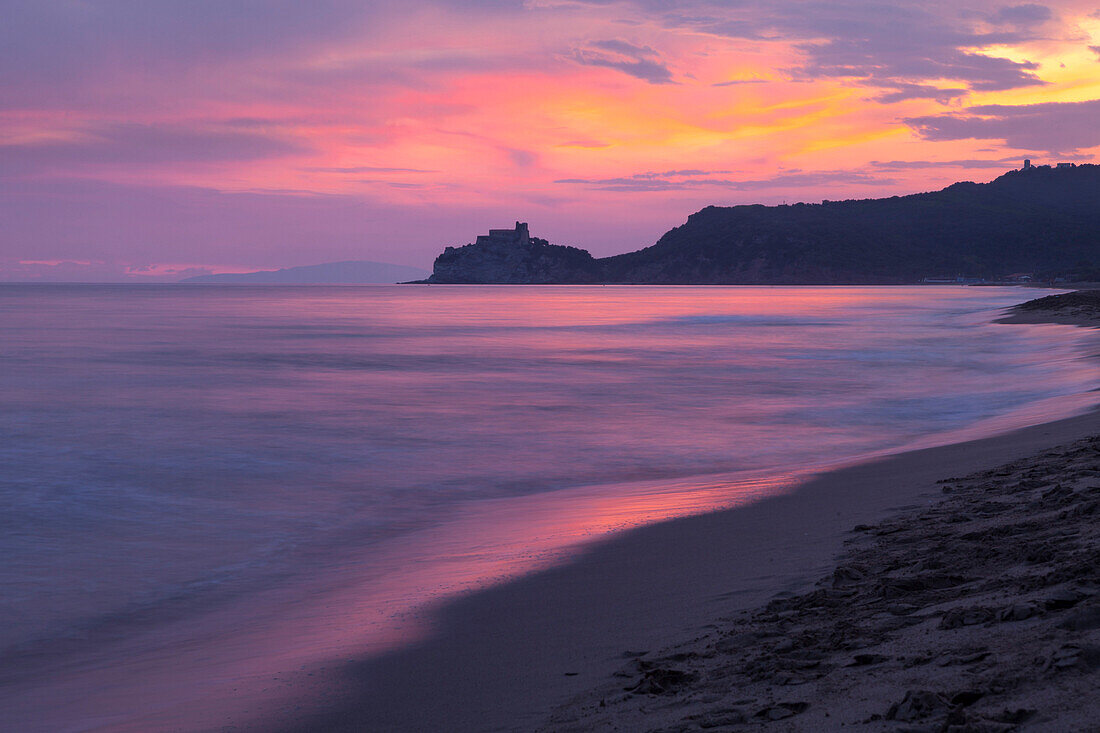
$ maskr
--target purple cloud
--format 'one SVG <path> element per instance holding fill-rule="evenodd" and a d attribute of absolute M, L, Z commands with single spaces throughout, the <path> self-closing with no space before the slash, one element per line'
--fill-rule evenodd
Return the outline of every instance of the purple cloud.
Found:
<path fill-rule="evenodd" d="M 638 46 L 625 41 L 612 39 L 592 42 L 588 48 L 574 49 L 571 59 L 577 63 L 584 65 L 612 68 L 652 84 L 668 84 L 673 83 L 671 71 L 653 48 L 646 46 Z"/>
<path fill-rule="evenodd" d="M 990 17 L 990 21 L 997 24 L 1006 24 L 1021 27 L 1028 27 L 1045 23 L 1053 18 L 1053 14 L 1049 7 L 1037 4 L 1020 4 L 1022 5 L 1009 6 L 1001 8 Z"/>
<path fill-rule="evenodd" d="M 866 85 L 892 88 L 905 87 L 911 80 L 959 79 L 972 91 L 998 91 L 1045 84 L 1034 72 L 1039 68 L 1037 63 L 1026 61 L 1020 62 L 944 47 L 938 49 L 916 50 L 903 43 L 877 47 L 868 39 L 840 39 L 819 43 L 806 43 L 797 45 L 809 58 L 804 66 L 790 70 L 793 76 L 804 78 L 834 77 L 839 78 L 856 78 Z M 954 90 L 940 89 L 940 93 L 948 93 Z"/>
<path fill-rule="evenodd" d="M 768 80 L 764 79 L 747 79 L 743 80 L 732 80 L 714 83 L 710 86 L 719 87 L 734 86 L 739 85 L 768 83 Z"/>
<path fill-rule="evenodd" d="M 539 157 L 537 153 L 533 151 L 506 147 L 500 148 L 505 154 L 512 165 L 518 168 L 529 168 L 537 164 Z"/>
<path fill-rule="evenodd" d="M 640 179 L 648 179 L 672 177 L 703 176 L 708 176 L 720 174 L 728 174 L 732 172 L 731 170 L 712 170 L 690 169 L 681 169 L 658 172 L 649 172 L 634 174 L 631 178 Z"/>
<path fill-rule="evenodd" d="M 197 129 L 180 126 L 149 125 L 132 123 L 117 123 L 80 130 L 73 139 L 37 141 L 29 143 L 0 145 L 0 174 L 21 174 L 93 164 L 154 165 L 158 164 L 221 161 L 244 161 L 309 153 L 310 149 L 300 143 L 254 132 Z"/>
<path fill-rule="evenodd" d="M 261 4 L 240 0 L 104 0 L 78 3 L 52 2 L 48 0 L 12 0 L 6 3 L 4 21 L 0 26 L 0 84 L 6 89 L 5 106 L 19 104 L 19 99 L 67 104 L 86 81 L 108 78 L 130 78 L 135 70 L 156 76 L 182 72 L 200 65 L 269 55 L 274 47 L 284 54 L 293 53 L 321 40 L 348 36 L 362 23 L 364 14 L 350 0 L 319 0 L 305 4 L 290 0 L 272 0 Z"/>
<path fill-rule="evenodd" d="M 926 140 L 939 141 L 969 139 L 984 139 L 1001 140 L 1005 146 L 1024 150 L 1045 151 L 1054 154 L 1071 152 L 1100 145 L 1100 127 L 1096 121 L 1100 116 L 1100 99 L 1079 102 L 1049 103 L 1026 105 L 989 105 L 969 107 L 958 113 L 909 118 L 903 121 Z"/>
<path fill-rule="evenodd" d="M 876 81 L 867 81 L 865 85 L 890 89 L 872 98 L 876 101 L 887 103 L 892 103 L 914 99 L 932 99 L 945 105 L 968 94 L 969 90 L 962 88 L 943 88 L 932 85 L 904 83 L 888 86 Z"/>
<path fill-rule="evenodd" d="M 998 159 L 965 159 L 941 161 L 872 161 L 868 164 L 876 170 L 889 171 L 916 170 L 947 168 L 982 169 L 1005 169 L 1021 162 L 1019 157 L 1007 157 Z"/>
<path fill-rule="evenodd" d="M 305 172 L 334 173 L 346 174 L 363 173 L 413 173 L 417 174 L 436 173 L 440 171 L 429 169 L 406 168 L 394 167 L 358 166 L 350 166 L 348 167 L 303 167 L 299 169 Z"/>
<path fill-rule="evenodd" d="M 137 94 L 160 91 L 169 78 L 193 94 L 197 89 L 239 101 L 243 91 L 266 99 L 278 95 L 294 82 L 295 69 L 303 77 L 301 85 L 292 90 L 298 100 L 308 93 L 318 76 L 340 77 L 341 69 L 314 70 L 313 78 L 308 80 L 309 61 L 327 50 L 385 34 L 388 28 L 417 12 L 457 11 L 466 16 L 493 18 L 526 12 L 518 0 L 406 0 L 400 3 L 351 0 L 83 0 L 74 3 L 53 0 L 5 0 L 0 33 L 0 109 L 37 108 L 125 109 Z M 361 86 L 365 78 L 374 83 L 415 81 L 417 68 L 478 64 L 476 56 L 448 57 L 441 49 L 438 57 L 364 67 L 347 72 Z M 224 73 L 229 68 L 248 69 L 248 78 L 241 80 Z M 104 96 L 117 87 L 124 91 Z"/>
<path fill-rule="evenodd" d="M 1100 45 L 1095 45 L 1093 46 L 1089 46 L 1089 49 L 1096 53 L 1098 58 L 1097 60 L 1100 61 Z"/>
<path fill-rule="evenodd" d="M 767 179 L 745 180 L 734 180 L 719 178 L 687 177 L 674 180 L 675 176 L 657 177 L 647 173 L 624 177 L 600 179 L 561 179 L 554 182 L 562 184 L 579 184 L 598 190 L 621 192 L 654 192 L 710 188 L 720 188 L 735 191 L 755 191 L 779 188 L 801 188 L 832 184 L 883 185 L 894 185 L 896 180 L 858 171 L 822 171 L 812 172 L 792 171 Z"/>
<path fill-rule="evenodd" d="M 794 79 L 844 78 L 888 90 L 877 101 L 890 102 L 913 98 L 918 89 L 922 97 L 949 102 L 959 97 L 958 88 L 982 91 L 1002 90 L 1044 84 L 1037 74 L 1038 65 L 1027 61 L 1021 62 L 973 51 L 989 45 L 1018 43 L 1041 37 L 1040 28 L 1053 20 L 1053 14 L 1042 5 L 1028 4 L 1004 7 L 984 13 L 946 13 L 943 8 L 899 0 L 868 2 L 861 0 L 741 0 L 733 4 L 714 0 L 634 0 L 634 6 L 658 18 L 665 27 L 752 41 L 766 40 L 791 42 L 805 56 L 803 62 L 786 70 Z M 933 91 L 945 78 L 957 84 Z M 1000 28 L 992 33 L 987 28 L 991 20 Z M 592 4 L 608 5 L 608 0 L 586 0 Z"/>

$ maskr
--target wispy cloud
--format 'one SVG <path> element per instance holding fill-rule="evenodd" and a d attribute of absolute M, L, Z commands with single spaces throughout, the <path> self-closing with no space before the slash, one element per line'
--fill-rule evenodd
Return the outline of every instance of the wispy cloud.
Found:
<path fill-rule="evenodd" d="M 1079 102 L 1047 103 L 1024 105 L 986 105 L 969 107 L 961 112 L 909 118 L 904 121 L 926 140 L 937 141 L 973 139 L 986 139 L 999 140 L 1007 147 L 1033 151 L 1044 151 L 1054 154 L 1071 152 L 1100 145 L 1100 126 L 1096 122 L 1100 117 L 1100 99 Z"/>
<path fill-rule="evenodd" d="M 306 154 L 312 149 L 302 142 L 261 133 L 236 130 L 212 129 L 204 125 L 191 127 L 180 124 L 162 125 L 131 123 L 110 123 L 59 131 L 53 136 L 0 146 L 0 173 L 22 173 L 53 169 L 70 170 L 73 166 L 98 165 L 120 165 L 139 166 L 220 161 L 246 161 Z"/>
<path fill-rule="evenodd" d="M 719 87 L 736 86 L 740 85 L 763 84 L 768 83 L 768 80 L 764 79 L 755 79 L 731 80 L 714 83 L 710 86 Z"/>
<path fill-rule="evenodd" d="M 569 227 L 570 240 L 590 248 L 637 245 L 692 210 L 719 200 L 754 201 L 906 193 L 958 171 L 993 172 L 1010 149 L 1070 152 L 1099 144 L 1094 103 L 1060 103 L 1094 96 L 1096 74 L 1082 16 L 1099 6 L 1044 0 L 552 0 L 255 1 L 173 0 L 13 0 L 0 30 L 0 258 L 141 262 L 153 248 L 169 254 L 147 261 L 224 262 L 260 267 L 370 256 L 391 261 L 407 247 L 428 261 L 440 244 L 463 241 L 489 224 L 545 215 L 546 230 Z M 669 191 L 637 206 L 642 191 Z M 981 91 L 982 108 L 965 100 Z"/>
<path fill-rule="evenodd" d="M 369 173 L 401 173 L 420 174 L 435 173 L 439 170 L 411 168 L 366 166 L 350 166 L 348 167 L 303 167 L 298 169 L 307 172 L 332 173 L 346 174 Z"/>
<path fill-rule="evenodd" d="M 1039 4 L 1019 4 L 1021 5 L 1008 6 L 1000 8 L 989 17 L 990 22 L 997 24 L 1005 24 L 1020 27 L 1030 27 L 1043 24 L 1052 19 L 1054 15 L 1050 8 Z"/>
<path fill-rule="evenodd" d="M 873 97 L 874 101 L 885 103 L 894 103 L 908 100 L 921 99 L 931 99 L 945 105 L 950 103 L 969 94 L 969 90 L 961 87 L 951 88 L 945 88 L 927 84 L 900 83 L 891 85 L 875 80 L 868 80 L 863 84 L 887 90 Z"/>
<path fill-rule="evenodd" d="M 979 91 L 1005 90 L 1043 84 L 1037 62 L 1014 60 L 977 50 L 997 45 L 1016 44 L 1041 38 L 1056 19 L 1050 9 L 1036 3 L 994 8 L 984 13 L 946 12 L 941 6 L 902 0 L 835 0 L 742 0 L 734 4 L 711 0 L 683 0 L 666 3 L 655 0 L 634 0 L 634 6 L 658 15 L 665 27 L 736 39 L 790 43 L 804 56 L 801 62 L 785 69 L 792 77 L 804 79 L 850 79 L 889 90 L 878 101 L 891 102 L 914 98 L 912 89 L 941 85 L 945 79 L 955 83 L 935 93 L 927 90 L 921 96 L 946 102 L 958 97 L 957 88 Z M 604 0 L 588 0 L 593 4 L 604 5 Z"/>
<path fill-rule="evenodd" d="M 677 177 L 675 170 L 662 177 L 647 173 L 623 177 L 596 179 L 561 179 L 555 182 L 561 184 L 580 184 L 595 190 L 623 192 L 655 192 L 710 188 L 716 188 L 734 191 L 757 191 L 782 188 L 797 189 L 833 184 L 890 185 L 896 182 L 892 179 L 861 171 L 838 170 L 809 172 L 792 171 L 769 178 L 740 180 L 706 177 Z"/>
<path fill-rule="evenodd" d="M 997 169 L 1002 170 L 1020 163 L 1020 157 L 1006 157 L 997 159 L 962 159 L 939 161 L 917 160 L 870 161 L 869 166 L 877 170 L 886 171 L 919 170 L 949 168 L 968 169 Z"/>
<path fill-rule="evenodd" d="M 574 49 L 571 58 L 577 63 L 584 65 L 603 67 L 614 69 L 652 84 L 673 84 L 672 73 L 656 50 L 648 46 L 640 46 L 621 40 L 612 39 L 591 42 L 587 47 Z"/>

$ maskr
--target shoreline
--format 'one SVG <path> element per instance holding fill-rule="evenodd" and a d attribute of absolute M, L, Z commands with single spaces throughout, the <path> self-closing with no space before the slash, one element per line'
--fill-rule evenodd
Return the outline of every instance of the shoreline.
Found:
<path fill-rule="evenodd" d="M 612 322 L 612 336 L 546 336 L 536 328 L 521 342 L 548 345 L 551 353 L 597 348 L 595 363 L 582 358 L 579 371 L 547 372 L 534 402 L 529 384 L 501 393 L 501 403 L 534 407 L 532 422 L 518 423 L 519 451 L 474 455 L 479 475 L 553 477 L 558 468 L 540 456 L 558 455 L 563 475 L 581 476 L 589 464 L 619 485 L 599 480 L 516 496 L 508 489 L 481 496 L 482 481 L 470 481 L 469 501 L 443 505 L 445 521 L 417 521 L 375 546 L 373 511 L 352 512 L 329 532 L 283 535 L 309 538 L 299 553 L 280 550 L 269 564 L 247 553 L 255 525 L 201 501 L 192 502 L 211 541 L 186 545 L 197 556 L 209 549 L 217 563 L 236 563 L 209 585 L 186 585 L 182 594 L 161 593 L 139 605 L 75 628 L 77 633 L 50 635 L 9 655 L 8 719 L 30 730 L 215 730 L 250 724 L 274 710 L 289 724 L 316 708 L 339 709 L 338 699 L 371 701 L 353 687 L 358 664 L 437 632 L 437 611 L 446 601 L 571 559 L 574 545 L 600 542 L 629 527 L 691 513 L 713 512 L 762 497 L 761 483 L 785 492 L 816 474 L 897 452 L 991 435 L 1018 427 L 1081 413 L 1097 400 L 1094 363 L 1081 358 L 1094 334 L 1067 326 L 997 326 L 990 321 L 1030 294 L 937 289 L 928 302 L 916 288 L 895 295 L 882 288 L 842 288 L 837 292 L 772 292 L 663 294 L 655 287 L 638 325 L 638 300 L 632 293 L 598 294 L 589 288 L 549 297 L 517 293 L 494 294 L 488 307 L 476 296 L 466 315 L 495 313 L 500 303 L 546 310 L 587 303 L 606 305 L 594 316 L 585 308 L 562 323 Z M 605 408 L 618 411 L 617 393 L 641 405 L 621 412 L 622 435 L 598 433 L 611 447 L 586 463 L 540 435 L 576 424 L 583 433 Z M 632 606 L 670 608 L 653 644 L 669 642 L 663 631 L 692 618 L 680 605 L 700 591 L 675 585 L 672 602 L 647 588 L 628 599 Z M 250 359 L 211 373 L 216 385 L 225 377 L 260 376 L 293 353 L 296 340 L 264 338 L 254 343 L 256 353 L 271 354 L 257 373 Z M 332 448 L 327 440 L 305 442 L 312 456 L 286 465 L 307 473 L 288 476 L 286 497 L 307 495 L 315 480 L 323 490 L 326 467 L 314 459 Z M 457 404 L 469 404 L 503 436 L 495 388 L 461 394 Z M 220 482 L 222 449 L 204 438 L 208 450 L 187 449 L 192 469 Z M 668 464 L 667 455 L 712 456 L 716 461 L 689 461 L 687 477 L 644 469 Z M 282 313 L 277 323 L 324 324 L 327 318 L 306 318 L 291 304 L 268 302 Z M 270 455 L 265 446 L 232 429 L 222 436 L 250 454 Z M 635 629 L 653 623 L 649 611 L 603 634 L 636 637 Z M 579 419 L 569 424 L 554 410 L 540 423 L 541 404 L 573 404 Z M 686 371 L 653 346 L 664 343 L 700 364 Z M 342 330 L 306 350 L 343 354 Z M 290 436 L 285 424 L 309 424 L 277 413 L 262 425 Z M 418 485 L 416 470 L 391 473 L 396 484 Z M 318 417 L 347 408 L 325 400 L 319 392 Z M 82 605 L 59 601 L 40 608 L 59 615 Z M 435 411 L 450 402 L 431 397 L 410 407 Z M 680 322 L 683 312 L 692 328 L 650 328 L 646 323 Z M 154 580 L 161 568 L 134 555 L 133 569 L 146 568 Z M 711 617 L 726 601 L 710 601 L 694 618 Z M 291 510 L 294 520 L 324 515 L 304 507 Z M 274 504 L 247 502 L 259 519 Z M 592 394 L 599 383 L 611 385 L 610 400 Z M 446 678 L 427 693 L 432 700 L 453 682 Z M 314 387 L 329 385 L 329 369 L 321 369 Z M 665 562 L 642 547 L 642 563 Z M 477 668 L 459 657 L 452 661 L 460 672 Z M 515 373 L 529 379 L 528 361 L 518 361 Z M 514 464 L 495 466 L 484 455 L 499 455 Z M 451 473 L 449 467 L 431 461 L 429 473 Z M 657 415 L 670 417 L 668 430 L 650 421 Z M 318 499 L 345 495 L 336 484 Z M 104 370 L 104 385 L 114 385 L 116 370 Z M 760 382 L 761 364 L 778 371 Z M 84 541 L 65 556 L 83 558 Z M 155 548 L 160 532 L 141 532 Z M 771 576 L 751 581 L 767 591 Z M 654 391 L 650 397 L 627 387 L 631 384 Z M 428 352 L 456 350 L 433 342 Z M 75 597 L 80 585 L 58 585 Z M 126 303 L 150 303 L 148 293 Z M 415 512 L 417 520 L 433 518 L 433 512 Z M 395 354 L 423 351 L 401 345 Z M 206 308 L 215 320 L 226 309 Z M 754 427 L 763 409 L 765 430 Z M 267 570 L 289 571 L 284 581 Z M 713 392 L 714 385 L 746 385 Z M 371 496 L 355 487 L 356 501 Z M 728 360 L 730 374 L 714 369 Z M 615 660 L 623 651 L 602 649 Z M 704 471 L 713 465 L 731 474 Z M 255 308 L 250 296 L 239 307 Z"/>
<path fill-rule="evenodd" d="M 324 701 L 310 700 L 310 710 L 279 709 L 258 728 L 289 730 L 413 730 L 494 731 L 559 729 L 562 706 L 609 682 L 625 662 L 713 630 L 715 620 L 762 606 L 777 596 L 806 592 L 833 568 L 854 525 L 878 523 L 902 512 L 929 507 L 943 497 L 937 480 L 987 470 L 1042 450 L 1100 433 L 1100 410 L 979 440 L 908 452 L 818 475 L 792 492 L 743 507 L 668 521 L 636 529 L 590 548 L 570 562 L 451 602 L 439 611 L 438 633 L 421 643 L 372 660 L 353 662 L 338 671 Z M 559 722 L 547 724 L 554 709 Z"/>
<path fill-rule="evenodd" d="M 545 731 L 746 729 L 819 731 L 855 728 L 868 731 L 941 731 L 981 733 L 1020 730 L 1095 731 L 1100 709 L 1095 691 L 1100 673 L 1100 530 L 1094 521 L 1100 510 L 1100 436 L 1093 436 L 987 470 L 939 481 L 943 498 L 926 507 L 908 510 L 876 524 L 854 526 L 834 569 L 803 594 L 773 598 L 766 606 L 721 619 L 697 638 L 625 662 L 610 680 L 555 710 Z"/>

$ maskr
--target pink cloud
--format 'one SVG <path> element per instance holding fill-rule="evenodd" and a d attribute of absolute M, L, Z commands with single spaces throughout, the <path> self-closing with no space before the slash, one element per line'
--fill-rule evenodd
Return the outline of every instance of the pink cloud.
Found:
<path fill-rule="evenodd" d="M 638 0 L 552 2 L 417 0 L 399 4 L 328 0 L 308 4 L 279 0 L 256 6 L 207 0 L 99 0 L 77 4 L 16 2 L 0 27 L 0 164 L 0 259 L 47 268 L 104 266 L 103 275 L 169 277 L 176 265 L 278 267 L 352 258 L 426 266 L 443 245 L 465 243 L 483 229 L 526 218 L 546 238 L 608 254 L 644 246 L 701 206 L 910 192 L 936 186 L 944 165 L 872 167 L 870 161 L 972 161 L 967 167 L 996 173 L 992 163 L 1022 144 L 1049 150 L 1100 144 L 1068 107 L 1023 110 L 1020 94 L 1059 92 L 1025 50 L 1032 41 L 1080 49 L 1073 23 L 1092 9 L 976 0 L 963 9 L 928 1 Z M 1011 105 L 999 105 L 998 90 L 1015 90 Z M 996 44 L 1017 47 L 1012 54 L 982 50 Z M 983 103 L 960 111 L 978 93 Z"/>

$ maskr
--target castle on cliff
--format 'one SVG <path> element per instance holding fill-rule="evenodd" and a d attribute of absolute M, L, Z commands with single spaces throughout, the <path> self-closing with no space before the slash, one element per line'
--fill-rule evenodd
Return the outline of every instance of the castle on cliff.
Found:
<path fill-rule="evenodd" d="M 527 223 L 516 221 L 514 229 L 490 229 L 488 235 L 480 235 L 476 237 L 476 245 L 501 244 L 505 245 L 510 244 L 525 246 L 530 243 L 530 237 Z"/>

